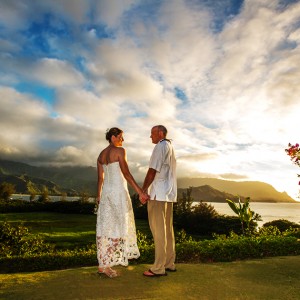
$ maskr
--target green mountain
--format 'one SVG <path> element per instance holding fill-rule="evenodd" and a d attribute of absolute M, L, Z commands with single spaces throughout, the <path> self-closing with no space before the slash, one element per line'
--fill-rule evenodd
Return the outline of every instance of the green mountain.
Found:
<path fill-rule="evenodd" d="M 230 199 L 236 201 L 236 196 L 229 193 L 219 191 L 219 190 L 215 189 L 208 185 L 202 185 L 204 186 L 194 187 L 192 189 L 191 195 L 195 202 L 201 202 L 199 201 L 208 202 L 226 202 L 226 199 Z M 183 193 L 187 193 L 185 188 L 178 188 L 178 196 L 179 200 L 182 197 Z M 240 197 L 243 202 L 244 198 L 245 197 Z"/>
<path fill-rule="evenodd" d="M 30 186 L 34 187 L 37 190 L 42 190 L 43 186 L 46 186 L 51 194 L 60 194 L 64 192 L 71 196 L 78 195 L 82 192 L 86 192 L 93 197 L 96 191 L 97 176 L 97 172 L 95 167 L 36 167 L 23 163 L 4 160 L 0 160 L 0 182 L 7 182 L 15 184 L 18 193 L 27 193 Z M 227 198 L 232 199 L 237 196 L 244 197 L 250 197 L 251 201 L 256 202 L 297 202 L 284 192 L 280 193 L 274 187 L 267 183 L 255 181 L 248 181 L 240 182 L 216 179 L 214 178 L 178 178 L 178 193 L 180 197 L 187 187 L 193 187 L 192 196 L 195 201 L 220 202 L 225 202 Z"/>
<path fill-rule="evenodd" d="M 55 195 L 59 195 L 60 194 L 65 193 L 71 196 L 79 195 L 78 194 L 78 192 L 71 189 L 67 189 L 59 186 L 55 183 L 51 181 L 39 178 L 36 178 L 25 175 L 18 176 L 12 175 L 6 175 L 0 174 L 0 182 L 7 182 L 13 184 L 17 193 L 28 194 L 33 193 L 38 194 L 42 193 L 45 187 L 48 189 L 49 194 Z"/>
<path fill-rule="evenodd" d="M 238 182 L 234 181 L 224 180 L 213 178 L 179 178 L 178 181 L 178 188 L 195 187 L 199 187 L 207 185 L 219 191 L 237 196 L 250 197 L 251 201 L 256 202 L 297 202 L 292 198 L 285 192 L 279 192 L 271 185 L 263 182 L 255 181 L 248 181 Z M 198 201 L 202 199 L 195 200 L 198 198 L 194 197 L 195 201 Z"/>
<path fill-rule="evenodd" d="M 77 195 L 81 192 L 87 192 L 91 195 L 94 195 L 96 190 L 96 168 L 90 167 L 36 167 L 23 163 L 4 160 L 0 160 L 0 178 L 1 182 L 5 181 L 16 185 L 16 189 L 18 193 L 25 193 L 27 188 L 24 188 L 24 183 L 28 188 L 28 184 L 33 184 L 40 190 L 42 186 L 46 186 L 51 194 L 59 194 L 65 191 L 69 195 Z"/>

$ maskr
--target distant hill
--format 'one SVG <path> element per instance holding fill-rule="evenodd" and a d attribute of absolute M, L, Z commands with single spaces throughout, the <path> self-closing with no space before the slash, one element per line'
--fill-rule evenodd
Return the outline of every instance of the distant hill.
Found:
<path fill-rule="evenodd" d="M 43 186 L 47 186 L 50 193 L 55 194 L 66 192 L 70 195 L 79 195 L 81 191 L 88 192 L 91 196 L 95 195 L 96 190 L 97 172 L 95 167 L 37 167 L 18 162 L 4 160 L 0 160 L 0 182 L 6 181 L 15 184 L 18 193 L 24 193 L 30 184 L 39 189 Z M 269 184 L 263 182 L 253 181 L 238 182 L 234 181 L 223 180 L 212 178 L 178 178 L 178 195 L 182 195 L 183 190 L 189 187 L 193 187 L 192 196 L 195 201 L 220 202 L 225 202 L 226 198 L 232 198 L 236 196 L 246 197 L 250 197 L 252 202 L 297 202 L 284 192 L 280 193 Z M 129 187 L 130 191 L 134 191 Z"/>
<path fill-rule="evenodd" d="M 30 191 L 35 191 L 37 195 L 43 192 L 44 187 L 47 187 L 49 194 L 58 195 L 63 193 L 67 193 L 68 195 L 73 196 L 78 195 L 78 192 L 71 189 L 67 189 L 59 186 L 53 182 L 43 179 L 39 178 L 35 178 L 25 175 L 18 176 L 10 175 L 6 175 L 0 174 L 0 182 L 6 182 L 10 183 L 14 185 L 17 193 L 28 194 L 32 192 Z"/>
<path fill-rule="evenodd" d="M 9 182 L 16 185 L 17 192 L 22 193 L 24 192 L 24 186 L 21 185 L 22 180 L 29 181 L 35 184 L 39 187 L 43 185 L 48 187 L 49 193 L 51 190 L 53 194 L 62 192 L 66 192 L 70 195 L 77 195 L 82 191 L 84 191 L 94 195 L 96 190 L 96 179 L 97 177 L 96 168 L 90 167 L 36 167 L 23 163 L 4 160 L 0 160 L 0 180 Z"/>
<path fill-rule="evenodd" d="M 201 202 L 199 201 L 208 202 L 226 202 L 226 199 L 236 200 L 236 195 L 233 195 L 229 193 L 219 191 L 219 190 L 215 189 L 208 185 L 203 185 L 205 186 L 194 187 L 193 186 L 191 195 L 195 202 Z M 184 188 L 178 188 L 178 198 L 180 199 L 185 191 L 187 190 Z M 242 201 L 243 199 L 244 201 L 244 197 L 240 197 Z"/>
<path fill-rule="evenodd" d="M 263 182 L 255 181 L 248 181 L 238 182 L 234 181 L 224 180 L 213 178 L 179 178 L 178 181 L 178 188 L 199 187 L 207 185 L 217 190 L 237 196 L 250 197 L 251 201 L 256 202 L 297 202 L 289 196 L 286 192 L 279 192 L 271 185 Z M 195 201 L 198 201 L 195 197 Z"/>

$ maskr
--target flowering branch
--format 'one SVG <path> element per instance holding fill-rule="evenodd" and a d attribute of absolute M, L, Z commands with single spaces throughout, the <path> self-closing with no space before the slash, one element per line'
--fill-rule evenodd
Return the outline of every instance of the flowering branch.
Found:
<path fill-rule="evenodd" d="M 289 143 L 289 145 L 288 143 L 289 148 L 285 149 L 286 153 L 290 156 L 292 162 L 299 166 L 300 168 L 300 150 L 299 145 L 298 143 L 294 145 L 293 145 Z"/>
<path fill-rule="evenodd" d="M 300 151 L 299 144 L 297 143 L 294 145 L 293 146 L 290 142 L 288 145 L 289 148 L 285 149 L 285 151 L 290 157 L 291 161 L 295 164 L 300 167 Z M 300 174 L 298 174 L 299 179 L 300 178 Z M 300 186 L 300 182 L 299 180 L 299 184 Z"/>

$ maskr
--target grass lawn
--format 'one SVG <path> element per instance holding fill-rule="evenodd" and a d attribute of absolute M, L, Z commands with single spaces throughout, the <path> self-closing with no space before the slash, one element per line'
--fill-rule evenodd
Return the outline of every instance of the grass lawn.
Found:
<path fill-rule="evenodd" d="M 283 300 L 300 299 L 300 256 L 292 256 L 288 257 L 280 257 L 256 260 L 240 261 L 228 263 L 198 264 L 177 264 L 177 273 L 172 273 L 165 277 L 155 278 L 147 278 L 142 276 L 142 272 L 147 269 L 149 265 L 133 265 L 126 268 L 120 267 L 115 268 L 120 272 L 122 276 L 112 279 L 97 275 L 95 267 L 82 268 L 59 271 L 53 271 L 30 273 L 8 274 L 0 274 L 1 289 L 0 294 L 0 299 L 10 300 L 61 299 L 67 300 L 84 299 L 201 299 L 224 300 L 228 299 Z"/>
<path fill-rule="evenodd" d="M 33 234 L 40 234 L 47 242 L 54 243 L 58 249 L 73 249 L 76 247 L 82 247 L 95 242 L 96 215 L 70 214 L 66 214 L 46 212 L 34 212 L 32 213 L 12 213 L 0 214 L 0 222 L 5 220 L 13 224 L 23 223 L 27 227 L 29 228 L 29 232 Z M 148 222 L 144 220 L 136 220 L 136 225 L 137 229 L 146 234 L 151 236 Z"/>
<path fill-rule="evenodd" d="M 281 299 L 300 299 L 300 256 L 287 256 L 255 260 L 239 261 L 228 263 L 194 264 L 177 264 L 178 272 L 172 273 L 165 277 L 157 278 L 145 278 L 141 273 L 150 266 L 141 264 L 133 264 L 126 268 L 116 267 L 121 276 L 113 279 L 109 279 L 103 275 L 96 274 L 96 267 L 91 267 L 54 271 L 8 274 L 0 274 L 0 300 L 55 299 L 73 300 L 79 299 L 205 299 L 223 300 L 230 299 Z M 9 213 L 0 215 L 0 221 L 6 221 L 14 223 L 22 223 L 27 226 L 32 234 L 41 234 L 46 240 L 56 244 L 58 248 L 67 248 L 71 249 L 77 246 L 82 246 L 95 242 L 95 235 L 96 215 L 46 213 L 34 212 L 36 213 Z M 137 229 L 149 235 L 149 229 L 147 221 L 141 220 L 136 220 Z"/>

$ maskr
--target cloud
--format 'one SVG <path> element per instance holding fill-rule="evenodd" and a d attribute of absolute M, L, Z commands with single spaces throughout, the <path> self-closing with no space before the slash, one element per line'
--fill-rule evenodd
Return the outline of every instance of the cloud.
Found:
<path fill-rule="evenodd" d="M 32 77 L 36 80 L 40 81 L 44 84 L 51 87 L 72 86 L 83 85 L 84 79 L 81 73 L 77 71 L 74 67 L 67 62 L 55 59 L 43 58 L 35 63 L 33 66 L 33 70 Z"/>
<path fill-rule="evenodd" d="M 59 115 L 72 117 L 74 121 L 83 126 L 92 126 L 95 128 L 102 128 L 109 125 L 117 122 L 118 118 L 122 116 L 122 112 L 117 102 L 113 101 L 108 98 L 104 97 L 98 97 L 93 93 L 79 89 L 73 88 L 71 89 L 59 89 L 57 97 L 57 101 L 55 105 L 55 110 Z"/>
<path fill-rule="evenodd" d="M 94 6 L 95 4 L 95 21 L 98 22 L 102 22 L 108 26 L 111 27 L 117 27 L 122 19 L 123 14 L 133 6 L 138 1 L 132 0 L 126 0 L 122 1 L 116 0 L 112 0 L 108 1 L 95 1 Z"/>
<path fill-rule="evenodd" d="M 217 155 L 212 153 L 202 153 L 198 154 L 191 154 L 183 155 L 179 157 L 178 156 L 178 160 L 183 161 L 194 161 L 192 162 L 199 161 L 208 160 L 216 158 Z"/>
<path fill-rule="evenodd" d="M 300 2 L 287 1 L 245 0 L 240 6 L 230 1 L 166 1 L 150 2 L 129 0 L 123 1 L 71 1 L 30 1 L 13 0 L 0 2 L 0 25 L 1 29 L 0 52 L 1 75 L 0 80 L 0 127 L 1 157 L 14 158 L 38 164 L 90 164 L 95 166 L 95 160 L 101 149 L 107 145 L 104 135 L 106 129 L 116 125 L 123 128 L 129 163 L 136 177 L 143 179 L 153 146 L 149 138 L 151 127 L 158 124 L 166 124 L 178 157 L 178 176 L 212 176 L 220 178 L 259 180 L 270 182 L 283 189 L 286 185 L 292 191 L 291 183 L 296 172 L 283 151 L 288 142 L 296 142 L 300 125 L 298 101 L 300 68 L 298 60 L 300 39 L 299 19 L 300 15 Z M 45 96 L 45 91 L 51 90 L 51 96 Z"/>
<path fill-rule="evenodd" d="M 248 176 L 237 174 L 230 173 L 226 173 L 224 174 L 220 174 L 220 177 L 227 180 L 235 180 L 233 181 L 240 180 L 244 180 L 248 178 Z"/>
<path fill-rule="evenodd" d="M 85 156 L 83 150 L 77 148 L 73 146 L 66 146 L 61 148 L 56 152 L 56 153 L 54 162 L 59 164 L 60 165 L 64 164 L 77 165 L 85 165 L 91 161 L 86 161 L 84 160 Z"/>

